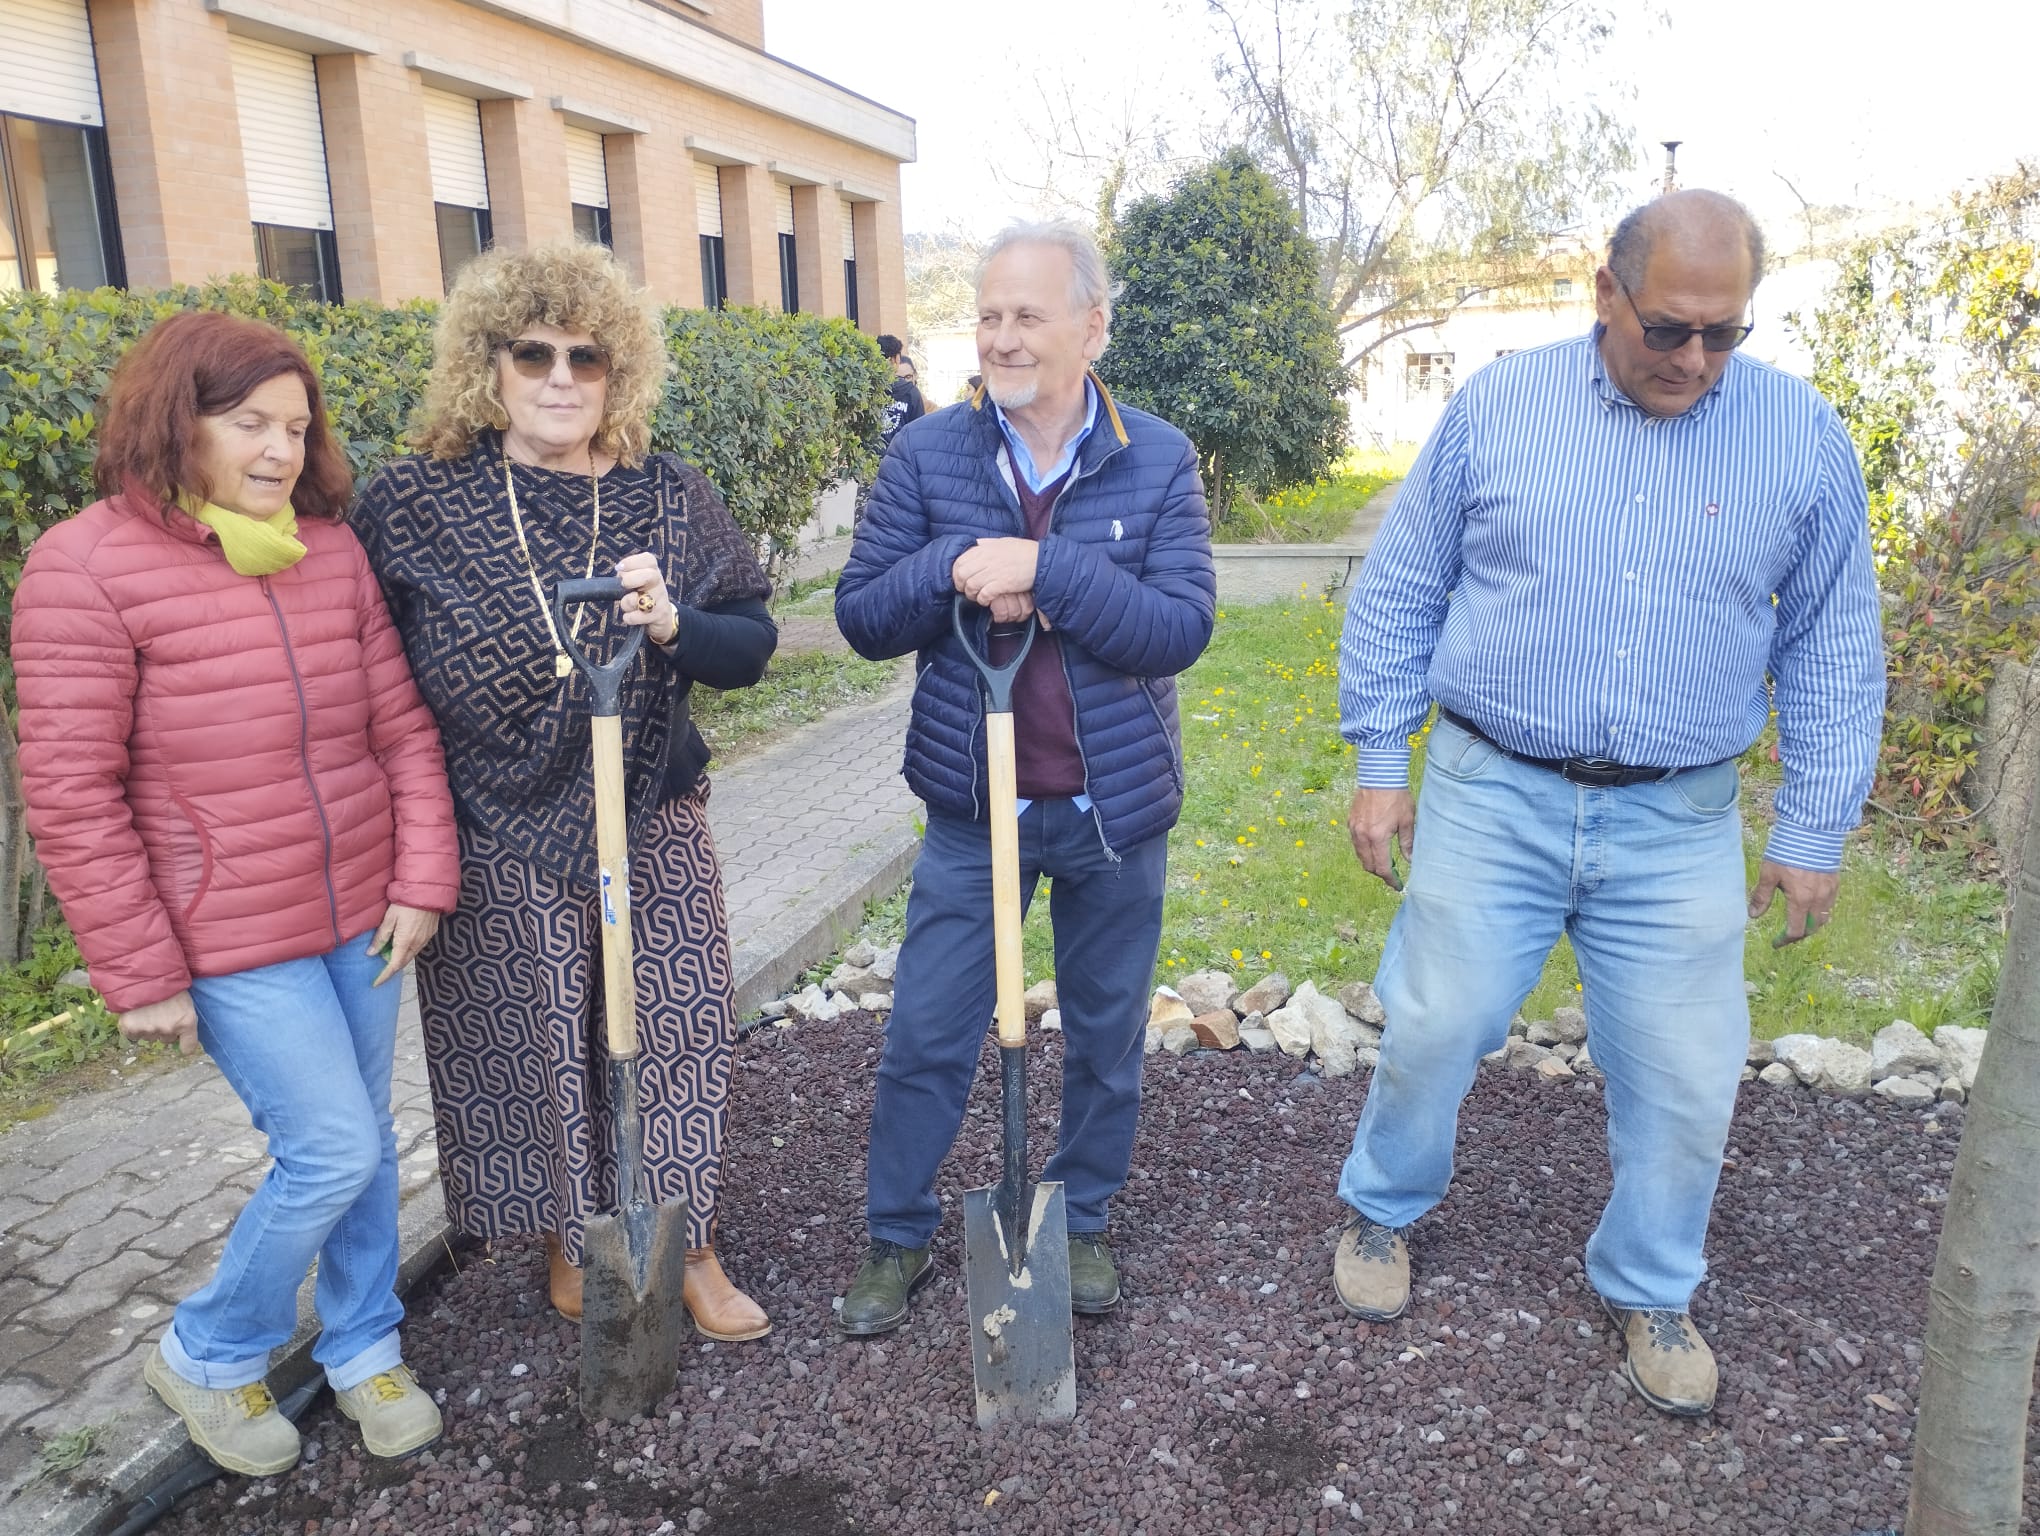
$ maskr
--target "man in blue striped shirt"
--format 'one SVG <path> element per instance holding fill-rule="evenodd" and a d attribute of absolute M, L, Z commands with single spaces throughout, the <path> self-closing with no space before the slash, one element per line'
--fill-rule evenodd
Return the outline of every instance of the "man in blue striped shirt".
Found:
<path fill-rule="evenodd" d="M 1746 210 L 1721 194 L 1688 190 L 1659 199 L 1625 218 L 1596 277 L 1597 325 L 1591 335 L 1505 357 L 1482 369 L 1453 398 L 1395 501 L 1349 603 L 1341 650 L 1342 729 L 1359 759 L 1349 830 L 1363 866 L 1395 887 L 1398 845 L 1410 875 L 1376 978 L 1389 1025 L 1338 1192 L 1354 1212 L 1335 1256 L 1334 1284 L 1353 1315 L 1387 1320 L 1407 1306 L 1410 1262 L 1402 1231 L 1442 1199 L 1451 1175 L 1457 1112 L 1482 1055 L 1498 1049 L 1560 933 L 1570 935 L 1583 981 L 1593 1060 L 1605 1075 L 1613 1191 L 1586 1252 L 1587 1275 L 1626 1341 L 1629 1377 L 1646 1399 L 1671 1413 L 1705 1414 L 1716 1395 L 1716 1362 L 1688 1314 L 1747 1043 L 1744 928 L 1784 895 L 1783 943 L 1807 937 L 1832 911 L 1843 847 L 1871 784 L 1885 695 L 1881 631 L 1861 471 L 1839 418 L 1809 385 L 1737 354 L 1762 262 L 1762 237 Z M 1776 708 L 1784 779 L 1755 889 L 1746 898 L 1736 761 Z M 1436 700 L 1420 811 L 1408 790 L 1410 743 Z"/>

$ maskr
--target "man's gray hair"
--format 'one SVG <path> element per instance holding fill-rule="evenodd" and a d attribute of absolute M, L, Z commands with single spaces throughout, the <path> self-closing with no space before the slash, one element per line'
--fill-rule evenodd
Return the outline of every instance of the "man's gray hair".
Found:
<path fill-rule="evenodd" d="M 974 273 L 974 289 L 981 289 L 987 267 L 1002 251 L 1017 245 L 1043 245 L 1063 250 L 1070 256 L 1072 267 L 1071 301 L 1073 310 L 1080 313 L 1093 307 L 1102 309 L 1108 342 L 1112 315 L 1112 286 L 1103 257 L 1092 234 L 1073 220 L 1018 221 L 1002 229 L 983 250 Z"/>
<path fill-rule="evenodd" d="M 1693 221 L 1727 221 L 1738 229 L 1746 245 L 1750 261 L 1752 290 L 1763 279 L 1766 256 L 1765 241 L 1760 226 L 1745 205 L 1728 195 L 1704 189 L 1681 189 L 1635 208 L 1621 219 L 1609 241 L 1607 265 L 1619 282 L 1632 294 L 1642 288 L 1648 263 L 1658 235 L 1677 224 L 1691 229 Z"/>

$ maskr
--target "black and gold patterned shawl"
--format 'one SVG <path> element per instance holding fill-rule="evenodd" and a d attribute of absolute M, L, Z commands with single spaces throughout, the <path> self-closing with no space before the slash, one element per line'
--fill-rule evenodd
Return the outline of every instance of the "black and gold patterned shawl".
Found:
<path fill-rule="evenodd" d="M 351 518 L 380 580 L 419 686 L 438 720 L 459 814 L 562 878 L 594 883 L 595 863 L 588 688 L 578 669 L 563 682 L 555 677 L 553 646 L 516 541 L 504 488 L 501 438 L 486 432 L 463 459 L 400 458 L 376 473 L 358 500 Z M 601 477 L 602 526 L 593 568 L 604 575 L 626 554 L 646 550 L 657 556 L 674 602 L 697 609 L 768 596 L 771 588 L 747 540 L 705 475 L 671 454 L 656 454 L 635 468 L 614 467 Z M 634 843 L 665 793 L 672 755 L 685 747 L 687 678 L 648 643 L 622 692 L 628 821 Z M 589 476 L 511 465 L 534 567 L 549 596 L 559 578 L 587 572 L 593 507 Z M 578 642 L 596 660 L 612 654 L 624 630 L 608 605 L 588 605 Z"/>

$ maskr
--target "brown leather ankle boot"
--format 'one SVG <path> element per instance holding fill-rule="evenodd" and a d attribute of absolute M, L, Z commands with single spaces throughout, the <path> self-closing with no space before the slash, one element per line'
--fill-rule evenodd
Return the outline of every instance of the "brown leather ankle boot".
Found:
<path fill-rule="evenodd" d="M 581 1267 L 567 1262 L 559 1236 L 549 1233 L 544 1236 L 548 1262 L 550 1299 L 555 1309 L 564 1317 L 577 1321 L 581 1319 L 583 1308 L 583 1272 Z"/>
<path fill-rule="evenodd" d="M 770 1332 L 771 1323 L 762 1309 L 728 1280 L 712 1248 L 686 1251 L 683 1290 L 683 1299 L 699 1332 L 706 1338 L 727 1342 L 740 1342 L 760 1338 Z"/>

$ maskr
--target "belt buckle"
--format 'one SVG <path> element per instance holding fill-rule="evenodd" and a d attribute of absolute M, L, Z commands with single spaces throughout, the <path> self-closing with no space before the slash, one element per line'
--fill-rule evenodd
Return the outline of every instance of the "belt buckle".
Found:
<path fill-rule="evenodd" d="M 1609 787 L 1615 784 L 1627 770 L 1625 766 L 1610 759 L 1573 757 L 1562 760 L 1560 767 L 1560 777 L 1583 787 Z"/>

